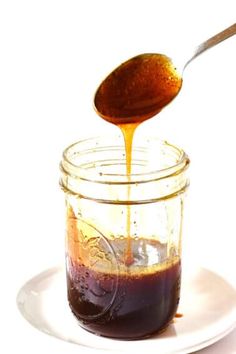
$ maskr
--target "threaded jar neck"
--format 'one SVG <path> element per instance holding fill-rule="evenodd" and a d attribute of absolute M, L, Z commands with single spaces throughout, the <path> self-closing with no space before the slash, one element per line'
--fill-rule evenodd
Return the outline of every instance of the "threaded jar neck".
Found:
<path fill-rule="evenodd" d="M 151 138 L 138 140 L 134 140 L 132 155 L 132 171 L 129 178 L 126 173 L 126 160 L 124 143 L 122 135 L 117 136 L 109 136 L 97 137 L 79 141 L 65 149 L 60 166 L 61 172 L 60 184 L 65 192 L 75 194 L 83 198 L 96 200 L 104 203 L 127 204 L 149 203 L 155 201 L 170 198 L 180 193 L 183 193 L 188 185 L 188 179 L 185 173 L 189 164 L 189 159 L 183 150 L 157 138 Z M 127 200 L 127 186 L 129 186 L 129 197 Z"/>

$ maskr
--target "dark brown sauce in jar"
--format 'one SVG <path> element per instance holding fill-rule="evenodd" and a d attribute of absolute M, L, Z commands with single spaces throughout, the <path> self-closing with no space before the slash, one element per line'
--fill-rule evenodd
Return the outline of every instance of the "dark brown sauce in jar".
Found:
<path fill-rule="evenodd" d="M 179 300 L 181 267 L 179 258 L 175 258 L 172 263 L 159 266 L 158 265 L 148 266 L 145 261 L 137 267 L 134 261 L 128 272 L 112 272 L 106 273 L 98 270 L 90 268 L 79 260 L 68 259 L 67 283 L 68 287 L 68 298 L 71 309 L 82 325 L 86 329 L 100 335 L 116 338 L 133 339 L 150 336 L 152 334 L 165 328 L 171 321 L 176 312 Z M 132 240 L 132 252 L 134 260 L 140 247 L 145 247 L 152 248 L 155 253 L 161 248 L 158 242 L 145 239 L 140 239 L 136 241 Z M 119 240 L 115 240 L 110 243 L 115 250 L 118 246 Z"/>

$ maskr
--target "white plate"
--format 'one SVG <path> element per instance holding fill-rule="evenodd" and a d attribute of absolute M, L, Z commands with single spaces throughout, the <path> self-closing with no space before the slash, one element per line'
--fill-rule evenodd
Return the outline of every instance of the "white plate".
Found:
<path fill-rule="evenodd" d="M 230 332 L 236 325 L 236 292 L 234 288 L 218 275 L 206 269 L 201 268 L 193 274 L 192 278 L 183 280 L 182 287 L 181 301 L 178 311 L 184 315 L 180 318 L 176 318 L 173 324 L 169 326 L 167 330 L 161 334 L 144 340 L 131 341 L 115 340 L 96 336 L 84 330 L 78 326 L 77 322 L 71 313 L 66 300 L 66 284 L 64 270 L 58 267 L 47 270 L 33 278 L 24 285 L 19 292 L 17 298 L 18 307 L 21 313 L 33 326 L 46 333 L 66 341 L 78 344 L 83 351 L 110 351 L 114 353 L 124 353 L 145 352 L 149 354 L 159 353 L 164 354 L 189 353 L 205 347 L 217 341 Z"/>

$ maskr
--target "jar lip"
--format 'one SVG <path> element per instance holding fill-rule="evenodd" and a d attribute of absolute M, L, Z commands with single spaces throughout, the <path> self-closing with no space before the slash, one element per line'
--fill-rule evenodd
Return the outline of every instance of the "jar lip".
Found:
<path fill-rule="evenodd" d="M 63 151 L 62 160 L 60 167 L 62 171 L 68 174 L 72 177 L 76 179 L 80 179 L 89 182 L 107 184 L 116 184 L 120 185 L 124 184 L 127 185 L 131 184 L 144 183 L 162 179 L 167 178 L 173 175 L 177 175 L 187 169 L 189 165 L 190 161 L 188 155 L 180 148 L 170 143 L 165 140 L 162 140 L 154 136 L 149 137 L 148 141 L 152 142 L 152 141 L 163 145 L 179 153 L 178 160 L 176 163 L 174 163 L 167 167 L 159 169 L 154 169 L 147 171 L 136 173 L 131 173 L 128 179 L 126 173 L 96 173 L 78 165 L 71 160 L 69 154 L 76 146 L 82 145 L 88 143 L 92 143 L 94 140 L 94 145 L 91 144 L 92 148 L 90 147 L 89 151 L 92 152 L 97 148 L 95 142 L 99 139 L 112 139 L 111 135 L 101 135 L 80 140 L 70 145 Z M 81 153 L 77 150 L 77 155 L 79 155 L 85 152 L 81 150 Z M 123 135 L 118 135 L 119 138 L 123 140 Z M 110 147 L 116 149 L 117 145 L 113 144 L 115 145 Z"/>

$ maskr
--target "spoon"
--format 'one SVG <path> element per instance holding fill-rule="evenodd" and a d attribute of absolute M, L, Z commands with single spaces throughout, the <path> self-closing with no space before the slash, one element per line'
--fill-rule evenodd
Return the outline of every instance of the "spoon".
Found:
<path fill-rule="evenodd" d="M 176 97 L 180 90 L 182 85 L 182 76 L 170 59 L 167 55 L 150 53 L 136 56 L 123 63 L 107 76 L 98 88 L 95 94 L 94 102 L 97 113 L 105 120 L 117 125 L 130 124 L 138 124 L 154 116 Z M 182 73 L 188 65 L 203 52 L 230 37 L 236 34 L 236 23 L 200 44 L 186 62 L 182 69 Z"/>

